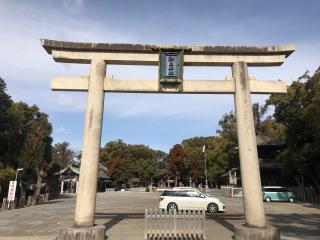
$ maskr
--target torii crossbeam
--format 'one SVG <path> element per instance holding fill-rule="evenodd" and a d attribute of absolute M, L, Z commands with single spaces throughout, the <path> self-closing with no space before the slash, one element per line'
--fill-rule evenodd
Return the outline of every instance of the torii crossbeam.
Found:
<path fill-rule="evenodd" d="M 75 215 L 75 227 L 82 227 L 83 231 L 93 231 L 96 198 L 97 170 L 98 166 L 103 114 L 104 92 L 162 93 L 234 94 L 236 113 L 241 175 L 244 199 L 245 225 L 254 228 L 258 232 L 257 237 L 261 232 L 270 231 L 276 238 L 278 231 L 266 228 L 257 151 L 251 99 L 251 94 L 286 93 L 286 84 L 279 80 L 257 80 L 248 76 L 248 66 L 280 66 L 295 49 L 295 45 L 271 46 L 264 47 L 248 46 L 187 46 L 165 45 L 146 45 L 95 43 L 85 43 L 67 42 L 42 39 L 41 44 L 56 62 L 91 64 L 90 76 L 80 77 L 54 77 L 51 84 L 52 91 L 88 91 L 88 98 L 81 165 Z M 232 78 L 224 80 L 183 80 L 183 75 L 178 76 L 178 70 L 174 67 L 169 74 L 161 78 L 163 74 L 167 73 L 168 62 L 162 63 L 162 53 L 165 60 L 170 55 L 170 67 L 177 63 L 176 67 L 191 66 L 227 66 L 232 67 Z M 159 66 L 159 79 L 134 80 L 130 79 L 118 79 L 106 75 L 106 68 L 107 64 L 132 65 L 144 65 Z M 248 235 L 245 228 L 235 228 L 235 239 L 242 234 Z M 76 234 L 70 230 L 61 230 L 59 239 L 65 239 L 67 235 Z M 164 65 L 164 71 L 160 70 Z"/>

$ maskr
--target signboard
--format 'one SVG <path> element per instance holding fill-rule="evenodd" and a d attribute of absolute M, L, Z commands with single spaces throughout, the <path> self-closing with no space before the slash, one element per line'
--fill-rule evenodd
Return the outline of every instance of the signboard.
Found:
<path fill-rule="evenodd" d="M 15 197 L 15 196 L 17 181 L 10 181 L 9 186 L 8 192 L 7 201 L 14 201 Z"/>
<path fill-rule="evenodd" d="M 159 75 L 160 89 L 165 89 L 169 88 L 181 89 L 182 91 L 183 69 L 183 50 L 175 49 L 160 49 L 160 54 L 159 58 L 160 62 L 159 67 Z"/>

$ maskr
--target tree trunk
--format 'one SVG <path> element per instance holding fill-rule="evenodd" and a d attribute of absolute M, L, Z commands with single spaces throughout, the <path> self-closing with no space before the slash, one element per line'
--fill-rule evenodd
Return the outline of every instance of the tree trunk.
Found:
<path fill-rule="evenodd" d="M 34 197 L 37 203 L 37 199 L 40 194 L 41 187 L 42 183 L 42 179 L 41 172 L 38 172 L 37 175 L 36 192 L 35 190 Z"/>
<path fill-rule="evenodd" d="M 25 190 L 22 183 L 21 184 L 21 180 L 19 185 L 20 187 L 20 197 L 19 204 L 21 208 L 24 207 L 25 203 Z"/>
<path fill-rule="evenodd" d="M 298 176 L 295 176 L 294 178 L 299 188 L 303 188 L 302 183 L 300 181 Z"/>
<path fill-rule="evenodd" d="M 310 175 L 310 177 L 313 181 L 314 184 L 316 188 L 316 190 L 319 194 L 320 192 L 320 185 L 318 181 L 314 175 Z"/>

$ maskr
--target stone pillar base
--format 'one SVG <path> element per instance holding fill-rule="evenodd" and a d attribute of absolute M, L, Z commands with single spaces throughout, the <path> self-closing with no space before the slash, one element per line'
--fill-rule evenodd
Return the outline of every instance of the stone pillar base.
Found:
<path fill-rule="evenodd" d="M 72 227 L 60 229 L 59 236 L 58 234 L 57 240 L 104 240 L 106 239 L 105 232 L 106 230 L 104 225 L 95 225 L 97 226 L 87 227 Z"/>
<path fill-rule="evenodd" d="M 264 228 L 251 227 L 243 225 L 239 226 L 235 226 L 234 233 L 234 240 L 280 240 L 280 232 L 278 229 L 271 226 L 267 226 Z"/>

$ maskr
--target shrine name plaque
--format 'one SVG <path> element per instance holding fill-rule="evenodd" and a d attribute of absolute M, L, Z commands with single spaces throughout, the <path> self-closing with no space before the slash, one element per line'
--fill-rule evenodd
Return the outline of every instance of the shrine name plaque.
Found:
<path fill-rule="evenodd" d="M 183 50 L 177 49 L 160 49 L 159 56 L 159 90 L 162 91 L 171 91 L 178 92 L 183 90 Z"/>

